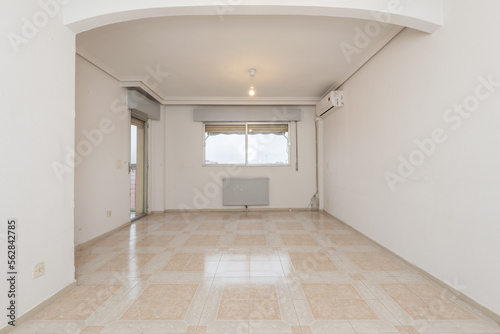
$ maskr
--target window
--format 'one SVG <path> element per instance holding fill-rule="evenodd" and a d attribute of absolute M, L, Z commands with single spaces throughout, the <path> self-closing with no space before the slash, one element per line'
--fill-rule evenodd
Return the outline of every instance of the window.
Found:
<path fill-rule="evenodd" d="M 224 164 L 253 166 L 272 165 L 290 165 L 289 146 L 289 127 L 288 123 L 240 123 L 224 124 L 204 123 L 204 147 L 205 165 L 217 165 Z"/>

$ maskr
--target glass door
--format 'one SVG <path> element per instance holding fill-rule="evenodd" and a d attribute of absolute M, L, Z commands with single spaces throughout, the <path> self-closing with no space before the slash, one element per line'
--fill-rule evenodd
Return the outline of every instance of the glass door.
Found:
<path fill-rule="evenodd" d="M 147 145 L 146 141 L 147 135 L 147 127 L 145 121 L 132 116 L 131 121 L 131 128 L 130 132 L 131 144 L 130 177 L 131 220 L 137 219 L 147 214 Z"/>

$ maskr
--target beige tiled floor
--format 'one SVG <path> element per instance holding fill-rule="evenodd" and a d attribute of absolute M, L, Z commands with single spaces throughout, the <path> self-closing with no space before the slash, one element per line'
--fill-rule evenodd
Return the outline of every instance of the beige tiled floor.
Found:
<path fill-rule="evenodd" d="M 239 333 L 283 333 L 298 334 L 325 333 L 500 333 L 500 326 L 388 254 L 358 233 L 325 214 L 306 212 L 260 212 L 238 213 L 223 213 L 150 215 L 75 252 L 78 286 L 16 329 L 12 333 L 150 333 Z"/>

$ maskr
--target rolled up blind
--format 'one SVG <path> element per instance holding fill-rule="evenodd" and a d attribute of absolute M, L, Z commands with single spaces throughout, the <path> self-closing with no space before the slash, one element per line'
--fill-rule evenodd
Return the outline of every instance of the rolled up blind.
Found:
<path fill-rule="evenodd" d="M 210 135 L 225 134 L 245 134 L 246 130 L 245 124 L 205 124 L 205 132 Z M 288 124 L 248 124 L 248 134 L 283 134 L 288 132 Z"/>
<path fill-rule="evenodd" d="M 206 124 L 205 127 L 205 132 L 209 134 L 209 135 L 226 134 L 245 134 L 246 130 L 246 128 L 245 124 L 228 124 L 230 125 L 224 124 L 225 125 L 217 124 Z"/>
<path fill-rule="evenodd" d="M 249 124 L 248 127 L 248 133 L 251 134 L 271 134 L 269 133 L 280 134 L 287 133 L 288 131 L 288 124 Z"/>

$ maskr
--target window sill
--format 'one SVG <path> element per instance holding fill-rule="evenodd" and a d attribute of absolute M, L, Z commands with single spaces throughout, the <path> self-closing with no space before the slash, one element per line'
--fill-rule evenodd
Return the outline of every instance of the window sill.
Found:
<path fill-rule="evenodd" d="M 236 164 L 203 164 L 202 167 L 292 167 L 292 165 L 290 164 L 278 164 L 256 165 Z"/>

